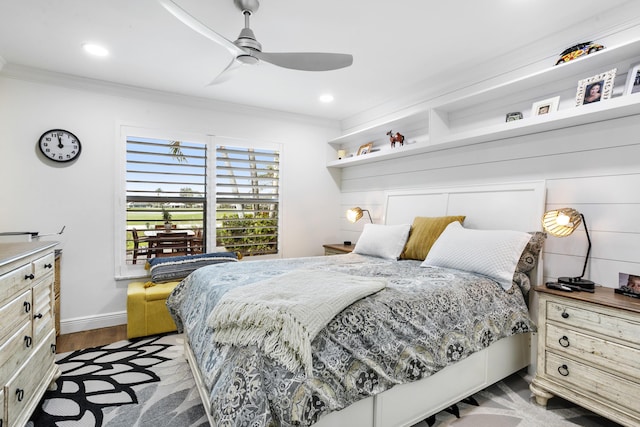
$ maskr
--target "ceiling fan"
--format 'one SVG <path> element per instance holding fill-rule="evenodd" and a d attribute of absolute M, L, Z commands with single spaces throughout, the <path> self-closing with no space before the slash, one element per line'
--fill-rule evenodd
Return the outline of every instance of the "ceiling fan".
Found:
<path fill-rule="evenodd" d="M 183 9 L 174 0 L 159 0 L 162 5 L 178 19 L 195 31 L 226 48 L 231 54 L 233 58 L 227 66 L 209 85 L 220 83 L 229 79 L 235 71 L 245 64 L 256 64 L 261 60 L 285 68 L 306 71 L 325 71 L 334 70 L 350 66 L 354 60 L 351 54 L 309 52 L 263 52 L 261 44 L 257 40 L 249 24 L 249 18 L 259 8 L 259 0 L 233 0 L 235 5 L 244 14 L 245 24 L 238 38 L 233 42 L 208 27 Z"/>

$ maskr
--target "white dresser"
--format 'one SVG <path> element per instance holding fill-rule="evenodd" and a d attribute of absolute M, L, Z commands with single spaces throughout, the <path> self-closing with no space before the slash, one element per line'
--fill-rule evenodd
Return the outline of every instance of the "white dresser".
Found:
<path fill-rule="evenodd" d="M 53 288 L 55 263 L 54 249 L 56 242 L 25 242 L 23 243 L 0 243 L 0 382 L 2 386 L 0 393 L 2 427 L 25 425 L 48 387 L 60 375 L 55 361 L 54 294 Z"/>
<path fill-rule="evenodd" d="M 539 297 L 539 317 L 537 373 L 530 386 L 538 404 L 545 406 L 549 398 L 557 395 L 626 426 L 640 426 L 640 300 L 614 293 L 613 289 L 597 287 L 595 293 L 579 292 L 568 293 L 540 287 L 536 289 Z"/>

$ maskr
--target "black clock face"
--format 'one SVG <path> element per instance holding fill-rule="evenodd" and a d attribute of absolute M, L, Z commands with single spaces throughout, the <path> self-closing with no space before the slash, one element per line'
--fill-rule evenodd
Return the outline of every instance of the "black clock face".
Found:
<path fill-rule="evenodd" d="M 58 162 L 68 162 L 77 158 L 81 151 L 81 144 L 78 138 L 72 133 L 68 131 L 60 129 L 46 131 L 40 138 L 38 144 L 40 150 L 44 156 L 51 160 Z"/>

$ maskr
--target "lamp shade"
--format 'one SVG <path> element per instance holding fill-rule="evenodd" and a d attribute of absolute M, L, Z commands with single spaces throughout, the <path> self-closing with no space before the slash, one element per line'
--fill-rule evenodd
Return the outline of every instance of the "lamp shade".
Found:
<path fill-rule="evenodd" d="M 543 216 L 542 223 L 544 230 L 556 237 L 564 237 L 568 236 L 574 232 L 582 222 L 582 218 L 580 213 L 574 209 L 570 208 L 564 208 L 560 209 L 547 211 Z"/>
<path fill-rule="evenodd" d="M 366 212 L 369 217 L 370 221 L 372 222 L 371 216 L 368 210 L 364 210 L 359 207 L 355 207 L 348 210 L 347 209 L 346 216 L 349 222 L 355 223 L 363 217 L 364 212 Z"/>

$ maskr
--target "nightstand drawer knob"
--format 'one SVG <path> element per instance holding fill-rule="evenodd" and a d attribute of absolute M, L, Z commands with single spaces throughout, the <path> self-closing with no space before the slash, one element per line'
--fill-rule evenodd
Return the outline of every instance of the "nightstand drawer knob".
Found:
<path fill-rule="evenodd" d="M 563 311 L 562 315 L 561 313 L 562 318 L 566 319 L 569 318 L 569 314 L 565 311 Z"/>
<path fill-rule="evenodd" d="M 569 374 L 568 366 L 565 364 L 564 364 L 559 367 L 558 368 L 558 372 L 563 376 L 568 376 Z"/>
<path fill-rule="evenodd" d="M 16 395 L 18 402 L 21 402 L 24 398 L 24 390 L 22 389 L 17 389 L 16 391 Z"/>
<path fill-rule="evenodd" d="M 566 348 L 570 346 L 569 340 L 567 336 L 563 336 L 559 339 L 559 343 L 562 347 Z"/>

